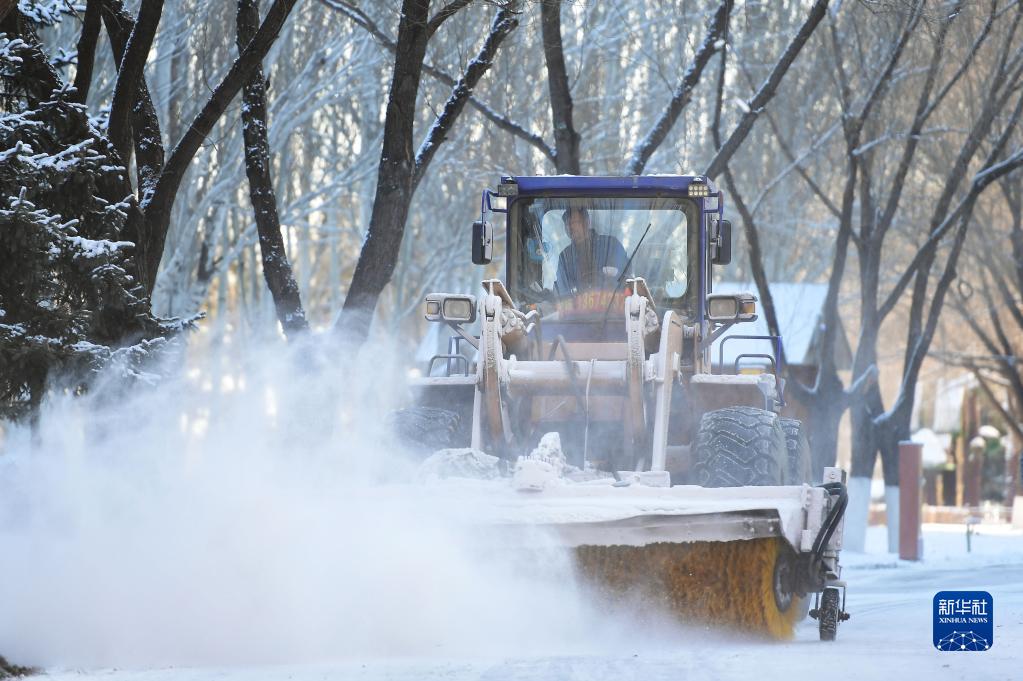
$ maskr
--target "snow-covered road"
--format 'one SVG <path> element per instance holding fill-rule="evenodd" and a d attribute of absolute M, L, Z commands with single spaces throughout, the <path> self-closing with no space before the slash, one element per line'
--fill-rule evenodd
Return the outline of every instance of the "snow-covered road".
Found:
<path fill-rule="evenodd" d="M 402 658 L 356 657 L 318 665 L 124 670 L 48 670 L 53 681 L 80 681 L 94 678 L 106 681 L 262 681 L 266 679 L 375 681 L 605 679 L 616 681 L 668 679 L 750 680 L 761 679 L 947 679 L 1016 681 L 1023 675 L 1023 534 L 999 526 L 982 527 L 968 555 L 962 526 L 928 526 L 925 530 L 925 563 L 906 564 L 881 551 L 885 528 L 870 528 L 867 553 L 847 555 L 850 621 L 841 626 L 837 643 L 819 643 L 814 621 L 800 624 L 795 641 L 780 644 L 738 638 L 717 632 L 677 629 L 656 632 L 647 643 L 635 643 L 643 637 L 628 636 L 630 642 L 561 655 L 508 655 L 483 658 L 450 657 L 441 648 L 431 657 Z M 936 651 L 931 644 L 932 597 L 938 590 L 988 590 L 994 597 L 995 640 L 991 650 L 979 653 L 947 653 Z"/>

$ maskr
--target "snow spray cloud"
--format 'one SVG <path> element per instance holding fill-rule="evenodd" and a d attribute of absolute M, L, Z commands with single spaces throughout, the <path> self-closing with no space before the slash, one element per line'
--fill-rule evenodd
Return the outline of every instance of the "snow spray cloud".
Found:
<path fill-rule="evenodd" d="M 564 652 L 596 641 L 593 619 L 573 582 L 567 556 L 554 550 L 527 574 L 516 566 L 482 558 L 457 521 L 475 515 L 472 508 L 445 508 L 404 480 L 414 473 L 416 463 L 401 455 L 383 432 L 384 417 L 399 391 L 381 388 L 403 383 L 381 349 L 358 364 L 371 370 L 344 370 L 321 357 L 312 371 L 307 357 L 318 349 L 275 350 L 231 356 L 231 369 L 214 360 L 188 368 L 156 389 L 123 395 L 101 389 L 86 398 L 53 400 L 44 406 L 37 432 L 9 431 L 0 464 L 0 652 L 19 662 L 53 667 L 142 666 L 324 661 L 343 658 L 400 655 L 465 656 Z"/>

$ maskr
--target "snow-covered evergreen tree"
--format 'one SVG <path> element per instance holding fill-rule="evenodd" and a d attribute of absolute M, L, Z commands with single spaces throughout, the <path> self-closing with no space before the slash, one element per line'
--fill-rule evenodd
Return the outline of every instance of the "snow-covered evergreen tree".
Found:
<path fill-rule="evenodd" d="M 83 391 L 99 371 L 111 368 L 129 379 L 152 379 L 146 368 L 147 357 L 183 326 L 180 322 L 158 319 L 151 314 L 150 302 L 133 273 L 132 243 L 119 238 L 126 222 L 128 204 L 104 200 L 102 190 L 127 172 L 111 155 L 109 144 L 89 125 L 82 106 L 71 101 L 68 92 L 55 92 L 45 101 L 19 94 L 31 91 L 31 83 L 20 83 L 22 54 L 33 48 L 20 39 L 0 35 L 0 79 L 3 101 L 0 117 L 0 386 L 0 419 L 26 416 L 39 403 L 47 389 Z"/>

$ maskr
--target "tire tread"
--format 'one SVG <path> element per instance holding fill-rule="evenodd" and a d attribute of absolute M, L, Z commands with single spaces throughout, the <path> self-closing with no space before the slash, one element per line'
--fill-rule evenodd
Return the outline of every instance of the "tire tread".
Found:
<path fill-rule="evenodd" d="M 745 406 L 720 409 L 708 412 L 703 415 L 695 441 L 693 467 L 696 484 L 706 487 L 728 487 L 777 485 L 784 484 L 787 465 L 787 444 L 777 414 L 766 410 Z"/>

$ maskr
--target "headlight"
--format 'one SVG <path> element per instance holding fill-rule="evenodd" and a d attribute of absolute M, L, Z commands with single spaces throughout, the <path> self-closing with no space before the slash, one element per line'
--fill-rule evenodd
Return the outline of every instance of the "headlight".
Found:
<path fill-rule="evenodd" d="M 466 322 L 471 321 L 474 316 L 475 306 L 473 301 L 463 298 L 449 298 L 443 301 L 443 317 L 448 320 L 453 321 L 462 321 Z"/>
<path fill-rule="evenodd" d="M 732 294 L 712 294 L 707 297 L 707 316 L 710 321 L 723 323 L 752 321 L 756 319 L 756 303 L 757 299 L 753 294 L 746 292 Z"/>
<path fill-rule="evenodd" d="M 476 300 L 474 296 L 467 294 L 456 294 L 434 293 L 426 296 L 426 319 L 430 321 L 440 321 L 452 323 L 470 323 L 476 320 Z"/>
<path fill-rule="evenodd" d="M 708 300 L 708 314 L 711 319 L 721 318 L 722 319 L 730 319 L 738 316 L 737 300 L 732 297 L 713 297 Z"/>

